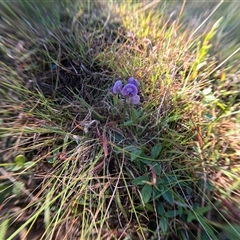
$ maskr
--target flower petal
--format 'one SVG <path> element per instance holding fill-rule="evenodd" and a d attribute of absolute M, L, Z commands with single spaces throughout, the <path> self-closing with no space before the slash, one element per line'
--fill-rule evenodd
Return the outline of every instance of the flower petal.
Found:
<path fill-rule="evenodd" d="M 141 85 L 139 83 L 135 78 L 131 77 L 128 79 L 128 83 L 131 84 L 135 85 L 137 88 Z"/>
<path fill-rule="evenodd" d="M 137 87 L 133 84 L 127 84 L 122 88 L 121 93 L 123 96 L 127 96 L 131 97 L 137 95 L 138 91 Z"/>
<path fill-rule="evenodd" d="M 127 100 L 130 104 L 139 104 L 140 100 L 140 96 L 138 95 L 136 95 L 132 97 L 128 97 Z"/>
<path fill-rule="evenodd" d="M 120 94 L 123 86 L 123 84 L 121 80 L 117 80 L 119 81 L 116 81 L 114 85 L 111 89 L 111 92 L 115 94 Z"/>

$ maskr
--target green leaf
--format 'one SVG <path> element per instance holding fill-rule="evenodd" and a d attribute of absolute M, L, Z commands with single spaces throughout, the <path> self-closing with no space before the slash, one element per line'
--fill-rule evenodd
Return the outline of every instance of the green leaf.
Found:
<path fill-rule="evenodd" d="M 166 190 L 162 193 L 163 198 L 169 203 L 172 205 L 174 204 L 174 198 L 172 193 L 171 190 L 168 189 Z"/>
<path fill-rule="evenodd" d="M 13 165 L 15 166 L 11 166 L 7 167 L 8 170 L 13 172 L 20 171 L 18 170 L 22 169 L 22 167 L 18 165 Z"/>
<path fill-rule="evenodd" d="M 158 187 L 159 189 L 160 187 L 160 185 L 164 185 L 165 183 L 164 179 L 162 178 L 157 178 L 157 183 L 156 183 Z"/>
<path fill-rule="evenodd" d="M 131 118 L 132 116 L 131 120 L 134 121 L 136 121 L 141 115 L 142 114 L 142 110 L 141 109 L 138 111 L 134 108 L 132 108 L 131 111 Z"/>
<path fill-rule="evenodd" d="M 132 107 L 131 110 L 131 120 L 134 121 L 138 118 L 137 115 L 137 110 L 136 109 Z"/>
<path fill-rule="evenodd" d="M 182 216 L 183 211 L 183 207 L 179 206 L 178 205 L 178 210 L 179 216 Z M 175 202 L 176 204 L 176 201 Z"/>
<path fill-rule="evenodd" d="M 201 207 L 194 209 L 194 212 L 199 215 L 202 215 L 209 211 L 211 208 L 211 206 L 207 206 L 205 207 Z"/>
<path fill-rule="evenodd" d="M 143 205 L 143 210 L 146 211 L 146 210 L 152 212 L 154 212 L 154 208 L 152 204 L 151 203 L 147 203 Z"/>
<path fill-rule="evenodd" d="M 211 239 L 208 233 L 204 231 L 201 231 L 200 235 L 200 239 L 203 240 L 211 240 Z"/>
<path fill-rule="evenodd" d="M 125 146 L 124 151 L 125 151 L 128 152 L 130 152 L 136 149 L 139 149 L 137 147 L 133 145 L 130 145 L 126 147 Z M 118 151 L 122 153 L 123 151 L 121 150 L 122 151 Z"/>
<path fill-rule="evenodd" d="M 160 216 L 164 215 L 165 214 L 165 210 L 163 204 L 160 202 L 158 202 L 157 205 L 157 211 Z"/>
<path fill-rule="evenodd" d="M 15 157 L 14 162 L 15 162 L 17 166 L 22 167 L 23 167 L 26 160 L 25 156 L 21 154 L 19 155 L 18 155 Z"/>
<path fill-rule="evenodd" d="M 148 156 L 144 154 L 143 153 L 139 159 L 141 162 L 148 165 L 152 164 L 152 159 Z"/>
<path fill-rule="evenodd" d="M 143 111 L 143 109 L 141 108 L 139 109 L 137 115 L 138 113 L 138 118 L 142 115 Z"/>
<path fill-rule="evenodd" d="M 208 120 L 211 121 L 215 119 L 215 118 L 211 113 L 207 113 L 203 116 Z"/>
<path fill-rule="evenodd" d="M 53 157 L 47 157 L 46 159 L 48 163 L 53 164 L 55 162 L 55 158 Z"/>
<path fill-rule="evenodd" d="M 124 138 L 125 137 L 121 134 L 113 130 L 112 133 L 111 140 L 112 142 L 117 144 L 121 142 Z"/>
<path fill-rule="evenodd" d="M 161 217 L 160 220 L 160 224 L 161 230 L 164 232 L 162 233 L 166 233 L 168 229 L 168 222 L 166 218 L 165 217 Z"/>
<path fill-rule="evenodd" d="M 152 204 L 148 203 L 144 204 L 145 205 L 142 204 L 134 207 L 134 212 L 136 210 L 140 212 L 148 210 L 148 211 L 153 212 L 154 212 L 154 208 Z"/>
<path fill-rule="evenodd" d="M 132 183 L 134 185 L 143 185 L 146 184 L 142 181 L 150 181 L 149 177 L 145 175 L 138 177 L 133 180 Z"/>
<path fill-rule="evenodd" d="M 131 161 L 133 161 L 137 159 L 142 153 L 142 150 L 140 149 L 133 149 L 135 150 L 131 151 L 130 155 Z"/>
<path fill-rule="evenodd" d="M 232 225 L 227 225 L 223 226 L 223 230 L 229 239 L 230 240 L 240 239 L 240 226 L 235 224 L 230 224 Z"/>
<path fill-rule="evenodd" d="M 162 170 L 159 164 L 157 164 L 159 163 L 155 164 L 153 168 L 154 168 L 156 175 L 159 176 L 161 175 Z"/>
<path fill-rule="evenodd" d="M 175 210 L 170 210 L 166 212 L 165 215 L 167 218 L 171 218 L 176 217 L 179 213 L 179 211 Z"/>
<path fill-rule="evenodd" d="M 135 122 L 131 119 L 123 123 L 123 127 L 124 126 L 127 127 L 125 126 L 130 126 Z"/>
<path fill-rule="evenodd" d="M 196 219 L 197 219 L 197 217 L 194 213 L 193 211 L 189 211 L 187 217 L 187 222 L 189 223 Z"/>
<path fill-rule="evenodd" d="M 147 184 L 145 185 L 144 185 L 141 191 L 141 193 L 142 199 L 144 204 L 148 203 L 151 197 L 152 193 L 152 186 Z"/>
<path fill-rule="evenodd" d="M 202 216 L 203 216 L 203 214 L 209 211 L 211 207 L 209 206 L 205 206 L 207 207 L 200 207 L 188 212 L 187 221 L 189 223 L 196 219 L 197 219 Z"/>
<path fill-rule="evenodd" d="M 27 161 L 26 163 L 25 161 L 24 168 L 28 168 L 32 166 L 34 166 L 34 164 L 37 164 L 35 162 L 31 161 Z"/>
<path fill-rule="evenodd" d="M 13 194 L 17 196 L 21 196 L 22 193 L 24 189 L 24 183 L 20 181 L 16 181 L 13 186 L 12 191 Z"/>
<path fill-rule="evenodd" d="M 48 163 L 53 164 L 58 160 L 58 157 L 57 157 L 59 153 L 59 148 L 57 148 L 53 150 L 52 154 L 53 156 L 52 157 L 48 157 L 47 159 Z"/>
<path fill-rule="evenodd" d="M 151 157 L 154 159 L 156 159 L 159 155 L 162 149 L 162 145 L 161 144 L 157 144 L 152 148 L 151 153 Z"/>
<path fill-rule="evenodd" d="M 156 199 L 157 199 L 162 196 L 162 192 L 166 189 L 165 188 L 163 184 L 164 183 L 162 179 L 157 178 L 157 182 L 155 186 L 154 185 L 153 194 L 153 198 Z"/>

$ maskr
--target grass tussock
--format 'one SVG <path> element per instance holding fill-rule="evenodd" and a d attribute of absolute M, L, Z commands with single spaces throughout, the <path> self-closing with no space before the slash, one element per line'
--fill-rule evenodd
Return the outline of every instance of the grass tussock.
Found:
<path fill-rule="evenodd" d="M 0 6 L 0 51 L 1 59 L 0 144 L 1 148 L 0 179 L 0 239 L 200 239 L 236 239 L 240 236 L 239 175 L 240 132 L 239 97 L 239 65 L 235 60 L 239 54 L 239 36 L 237 31 L 239 3 L 202 4 L 202 12 L 193 3 L 181 4 L 172 3 L 140 2 L 109 3 L 101 1 L 68 1 L 35 3 L 26 1 L 12 2 L 1 1 Z M 136 105 L 128 104 L 121 96 L 113 95 L 110 89 L 118 79 L 125 83 L 132 76 L 139 81 L 140 104 Z M 231 13 L 231 18 L 227 14 L 226 7 Z M 191 18 L 191 26 L 186 24 Z"/>

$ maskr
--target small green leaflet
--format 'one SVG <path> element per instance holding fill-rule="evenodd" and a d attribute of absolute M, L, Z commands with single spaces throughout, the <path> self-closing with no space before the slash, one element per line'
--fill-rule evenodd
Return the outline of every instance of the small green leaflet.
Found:
<path fill-rule="evenodd" d="M 160 220 L 160 224 L 161 230 L 164 232 L 162 233 L 166 233 L 168 228 L 168 222 L 166 218 L 165 217 L 161 217 Z"/>
<path fill-rule="evenodd" d="M 17 155 L 14 160 L 17 166 L 22 167 L 23 167 L 26 161 L 26 159 L 24 155 L 20 154 L 21 155 Z"/>
<path fill-rule="evenodd" d="M 145 184 L 142 189 L 141 192 L 142 199 L 144 204 L 148 203 L 151 197 L 152 193 L 152 186 L 147 184 Z"/>
<path fill-rule="evenodd" d="M 156 159 L 159 155 L 162 149 L 162 145 L 161 144 L 157 144 L 152 148 L 151 153 L 151 157 L 154 159 Z"/>
<path fill-rule="evenodd" d="M 149 183 L 150 180 L 148 176 L 144 175 L 142 176 L 138 177 L 133 180 L 132 183 L 134 185 L 143 185 L 146 183 L 142 181 L 148 181 Z"/>
<path fill-rule="evenodd" d="M 142 150 L 140 149 L 133 149 L 135 150 L 131 151 L 130 155 L 131 157 L 131 161 L 133 161 L 137 159 L 142 153 Z"/>
<path fill-rule="evenodd" d="M 174 204 L 174 198 L 172 193 L 171 190 L 168 189 L 166 190 L 162 193 L 163 198 L 169 203 L 172 205 Z"/>

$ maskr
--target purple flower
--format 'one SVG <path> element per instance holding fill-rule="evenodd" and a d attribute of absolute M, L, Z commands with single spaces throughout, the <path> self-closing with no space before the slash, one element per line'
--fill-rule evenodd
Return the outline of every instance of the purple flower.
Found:
<path fill-rule="evenodd" d="M 138 88 L 140 84 L 139 83 L 135 78 L 131 77 L 128 79 L 128 83 L 124 86 L 121 80 L 117 80 L 114 85 L 111 89 L 111 92 L 116 95 L 119 94 L 130 104 L 139 104 L 140 100 L 140 96 L 138 94 Z"/>
<path fill-rule="evenodd" d="M 112 92 L 112 93 L 116 94 L 120 94 L 123 86 L 123 84 L 121 80 L 118 80 L 118 82 L 117 80 L 111 90 Z"/>
<path fill-rule="evenodd" d="M 134 95 L 136 96 L 128 97 L 127 100 L 130 104 L 139 104 L 140 100 L 140 96 L 138 95 Z"/>
<path fill-rule="evenodd" d="M 129 96 L 127 97 L 132 97 L 137 95 L 138 91 L 137 87 L 133 84 L 129 84 L 131 83 L 127 84 L 122 88 L 121 92 L 122 96 L 127 96 L 125 97 Z"/>
<path fill-rule="evenodd" d="M 131 84 L 133 84 L 134 85 L 138 88 L 140 84 L 139 83 L 135 78 L 131 77 L 128 79 L 128 83 Z"/>

